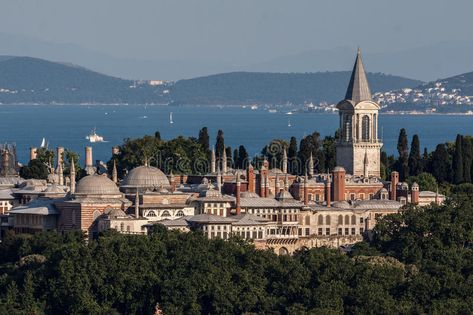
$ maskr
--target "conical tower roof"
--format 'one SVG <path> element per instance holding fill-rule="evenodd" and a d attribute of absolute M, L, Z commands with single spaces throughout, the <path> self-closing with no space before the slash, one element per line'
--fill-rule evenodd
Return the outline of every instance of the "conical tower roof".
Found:
<path fill-rule="evenodd" d="M 347 90 L 345 98 L 347 100 L 351 100 L 357 103 L 361 101 L 371 101 L 372 98 L 369 86 L 364 67 L 362 61 L 360 48 L 358 50 L 356 59 Z"/>

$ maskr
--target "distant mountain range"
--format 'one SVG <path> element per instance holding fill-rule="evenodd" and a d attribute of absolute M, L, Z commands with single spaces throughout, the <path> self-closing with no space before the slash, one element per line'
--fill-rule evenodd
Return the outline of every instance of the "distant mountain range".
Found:
<path fill-rule="evenodd" d="M 170 58 L 160 57 L 144 59 L 132 56 L 125 58 L 97 51 L 75 44 L 50 42 L 18 34 L 9 34 L 0 32 L 0 55 L 29 56 L 56 61 L 66 61 L 83 66 L 96 71 L 118 77 L 144 79 L 176 80 L 227 72 L 244 71 L 288 73 L 332 71 L 341 71 L 350 69 L 354 60 L 355 47 L 335 47 L 327 49 L 308 50 L 289 55 L 277 56 L 269 56 L 262 60 L 257 60 L 241 57 L 241 60 L 226 60 L 224 56 L 211 56 L 198 58 L 191 55 L 187 58 Z M 428 81 L 449 77 L 473 68 L 473 40 L 440 40 L 437 43 L 401 50 L 394 45 L 392 50 L 382 52 L 362 47 L 366 69 L 372 72 L 380 72 Z"/>

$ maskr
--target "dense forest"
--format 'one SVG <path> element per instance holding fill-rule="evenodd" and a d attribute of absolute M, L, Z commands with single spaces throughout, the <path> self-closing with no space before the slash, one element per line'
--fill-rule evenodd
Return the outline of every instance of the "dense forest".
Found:
<path fill-rule="evenodd" d="M 127 236 L 111 231 L 90 242 L 84 242 L 80 233 L 60 235 L 53 232 L 33 235 L 8 235 L 0 245 L 0 314 L 151 314 L 157 305 L 166 314 L 253 314 L 260 313 L 283 314 L 414 314 L 424 313 L 443 314 L 471 314 L 473 310 L 473 205 L 472 200 L 473 184 L 456 185 L 455 196 L 442 206 L 408 207 L 401 213 L 384 217 L 377 223 L 372 243 L 358 243 L 350 253 L 324 248 L 299 251 L 293 257 L 277 256 L 270 251 L 255 250 L 251 244 L 236 238 L 229 241 L 211 240 L 196 232 L 182 233 L 157 227 L 147 236 Z"/>

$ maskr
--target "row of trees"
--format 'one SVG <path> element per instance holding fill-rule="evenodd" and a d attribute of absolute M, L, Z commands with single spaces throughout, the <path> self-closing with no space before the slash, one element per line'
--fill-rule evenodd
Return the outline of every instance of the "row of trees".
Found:
<path fill-rule="evenodd" d="M 388 179 L 391 171 L 395 170 L 400 173 L 400 179 L 409 181 L 409 178 L 416 177 L 424 173 L 431 174 L 440 184 L 452 184 L 471 183 L 473 179 L 473 137 L 469 136 L 457 135 L 455 142 L 451 142 L 438 144 L 434 151 L 430 152 L 425 148 L 421 154 L 419 135 L 414 135 L 409 149 L 408 138 L 405 129 L 401 129 L 398 140 L 398 155 L 397 160 L 393 155 L 389 156 L 383 151 L 381 157 L 383 178 Z"/>
<path fill-rule="evenodd" d="M 325 248 L 300 251 L 292 257 L 275 255 L 272 251 L 258 251 L 250 244 L 236 238 L 228 241 L 210 240 L 197 232 L 181 233 L 156 227 L 149 236 L 120 235 L 111 231 L 90 242 L 84 242 L 81 233 L 59 234 L 52 232 L 33 235 L 8 235 L 0 245 L 0 313 L 23 314 L 98 314 L 152 314 L 157 304 L 167 314 L 226 314 L 259 313 L 284 314 L 330 314 L 334 313 L 367 314 L 473 314 L 473 204 L 472 200 L 473 184 L 463 184 L 456 187 L 456 197 L 442 206 L 432 205 L 425 208 L 410 206 L 401 213 L 387 216 L 380 220 L 375 229 L 372 243 L 358 243 L 349 255 Z"/>
<path fill-rule="evenodd" d="M 251 157 L 243 144 L 233 149 L 225 144 L 224 134 L 222 130 L 218 130 L 215 140 L 215 146 L 211 146 L 207 126 L 200 130 L 197 138 L 180 136 L 171 140 L 163 140 L 157 131 L 154 136 L 146 136 L 135 139 L 125 139 L 120 148 L 120 153 L 107 162 L 110 170 L 115 159 L 120 175 L 124 174 L 125 170 L 141 165 L 146 164 L 158 167 L 168 173 L 204 174 L 210 171 L 211 150 L 215 149 L 216 162 L 222 161 L 225 151 L 227 166 L 233 168 L 246 169 L 251 162 L 256 168 L 260 167 L 264 159 L 268 160 L 271 168 L 282 168 L 284 151 L 286 151 L 288 159 L 288 172 L 295 174 L 304 174 L 307 170 L 310 157 L 312 154 L 315 170 L 319 172 L 324 172 L 335 167 L 335 137 L 328 136 L 322 139 L 319 133 L 315 132 L 303 138 L 298 146 L 297 138 L 291 137 L 290 142 L 280 139 L 273 140 L 261 150 L 261 154 Z"/>

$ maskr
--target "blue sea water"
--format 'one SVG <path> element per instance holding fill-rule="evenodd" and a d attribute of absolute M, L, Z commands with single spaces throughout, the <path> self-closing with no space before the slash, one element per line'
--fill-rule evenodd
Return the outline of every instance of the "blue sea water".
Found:
<path fill-rule="evenodd" d="M 27 162 L 30 146 L 39 146 L 44 136 L 49 142 L 50 147 L 62 146 L 79 153 L 82 157 L 85 145 L 91 145 L 94 149 L 94 159 L 108 160 L 111 155 L 111 147 L 122 143 L 124 138 L 134 138 L 160 131 L 162 139 L 170 139 L 180 135 L 197 137 L 200 128 L 207 126 L 213 143 L 218 129 L 223 129 L 226 144 L 233 147 L 243 144 L 251 154 L 258 153 L 271 140 L 276 138 L 289 140 L 294 135 L 298 140 L 316 130 L 323 136 L 333 134 L 338 126 L 338 115 L 309 113 L 288 115 L 284 112 L 272 113 L 262 109 L 256 110 L 238 107 L 221 107 L 196 106 L 190 107 L 102 105 L 87 106 L 79 105 L 0 105 L 0 142 L 16 143 L 20 162 Z M 406 128 L 410 140 L 413 134 L 419 134 L 422 147 L 427 147 L 430 151 L 439 143 L 454 140 L 457 133 L 473 135 L 473 116 L 433 115 L 380 115 L 379 137 L 383 136 L 384 148 L 388 153 L 395 153 L 400 128 Z M 90 144 L 85 138 L 95 126 L 99 135 L 103 136 L 107 142 Z M 173 112 L 174 125 L 169 123 L 169 112 Z M 287 127 L 290 120 L 291 127 Z"/>

